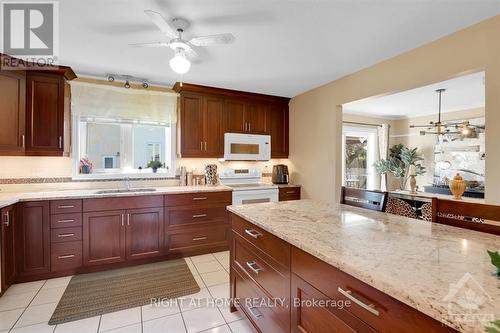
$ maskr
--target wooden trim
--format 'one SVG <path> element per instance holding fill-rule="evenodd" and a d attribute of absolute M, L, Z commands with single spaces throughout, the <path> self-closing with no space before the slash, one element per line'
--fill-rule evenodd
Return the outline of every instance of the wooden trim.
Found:
<path fill-rule="evenodd" d="M 287 97 L 277 96 L 262 94 L 240 91 L 221 88 L 204 86 L 200 85 L 186 83 L 182 83 L 182 87 L 180 82 L 176 82 L 172 89 L 179 93 L 189 92 L 193 93 L 206 94 L 221 95 L 229 97 L 246 98 L 257 99 L 269 101 L 275 101 L 288 104 L 291 98 Z"/>

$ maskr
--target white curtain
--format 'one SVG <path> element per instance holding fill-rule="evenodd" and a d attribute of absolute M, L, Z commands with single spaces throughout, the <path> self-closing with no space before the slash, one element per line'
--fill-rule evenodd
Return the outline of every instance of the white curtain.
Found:
<path fill-rule="evenodd" d="M 177 93 L 162 92 L 145 89 L 137 89 L 117 87 L 104 85 L 72 81 L 71 84 L 71 100 L 72 112 L 80 116 L 89 116 L 116 119 L 147 121 L 169 123 L 176 123 L 177 119 Z"/>
<path fill-rule="evenodd" d="M 388 157 L 389 133 L 390 125 L 388 124 L 383 124 L 377 128 L 378 130 L 379 157 L 381 159 L 385 159 Z M 381 177 L 380 187 L 381 191 L 387 191 L 387 178 L 385 174 L 382 174 Z"/>

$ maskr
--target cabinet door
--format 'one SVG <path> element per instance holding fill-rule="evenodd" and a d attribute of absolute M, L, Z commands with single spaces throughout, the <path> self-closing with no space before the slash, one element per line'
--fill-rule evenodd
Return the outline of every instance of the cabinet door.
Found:
<path fill-rule="evenodd" d="M 142 209 L 127 210 L 126 245 L 126 254 L 127 260 L 145 258 L 157 256 L 163 253 L 164 238 L 163 225 L 163 208 L 148 208 Z"/>
<path fill-rule="evenodd" d="M 27 124 L 26 129 L 26 153 L 29 155 L 49 155 L 59 156 L 63 154 L 64 146 L 64 79 L 57 75 L 31 73 L 27 73 L 27 105 L 26 120 Z"/>
<path fill-rule="evenodd" d="M 268 115 L 268 107 L 266 104 L 258 103 L 254 103 L 250 102 L 245 105 L 245 118 L 247 125 L 247 132 L 254 134 L 269 134 Z"/>
<path fill-rule="evenodd" d="M 223 149 L 224 149 L 222 124 L 223 122 L 223 111 L 224 103 L 223 99 L 215 97 L 206 97 L 204 100 L 204 135 L 205 133 L 204 142 L 204 155 L 207 157 L 223 157 Z"/>
<path fill-rule="evenodd" d="M 10 286 L 14 282 L 16 278 L 15 247 L 15 235 L 14 231 L 15 215 L 14 206 L 10 206 L 1 210 L 2 221 L 1 236 L 2 247 L 1 248 L 1 254 L 2 290 L 4 290 Z"/>
<path fill-rule="evenodd" d="M 245 117 L 245 105 L 243 101 L 231 100 L 227 100 L 225 104 L 225 127 L 224 132 L 235 133 L 245 133 L 247 127 Z"/>
<path fill-rule="evenodd" d="M 181 153 L 182 157 L 198 157 L 202 156 L 203 144 L 203 99 L 201 95 L 191 94 L 183 94 L 181 97 Z"/>
<path fill-rule="evenodd" d="M 18 224 L 19 234 L 19 259 L 18 264 L 19 274 L 25 276 L 46 273 L 50 272 L 50 238 L 49 203 L 47 200 L 42 202 L 25 202 L 20 205 L 20 219 Z"/>
<path fill-rule="evenodd" d="M 288 106 L 284 104 L 271 104 L 269 110 L 269 117 L 271 141 L 271 158 L 288 158 L 289 152 L 289 137 L 288 130 L 289 126 L 288 117 Z"/>
<path fill-rule="evenodd" d="M 0 155 L 22 155 L 24 151 L 25 141 L 25 116 L 26 112 L 25 103 L 26 91 L 25 93 L 26 86 L 25 73 L 14 71 L 0 71 L 0 101 Z"/>
<path fill-rule="evenodd" d="M 85 266 L 88 266 L 121 262 L 125 261 L 125 240 L 126 226 L 125 228 L 126 211 L 122 210 L 117 210 L 113 211 L 83 213 L 83 261 Z"/>

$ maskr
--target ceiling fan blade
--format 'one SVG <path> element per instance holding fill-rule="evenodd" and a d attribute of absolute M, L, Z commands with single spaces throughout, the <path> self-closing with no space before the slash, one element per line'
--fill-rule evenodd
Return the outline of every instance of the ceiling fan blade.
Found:
<path fill-rule="evenodd" d="M 429 125 L 409 125 L 410 128 L 431 128 L 435 126 L 431 125 L 427 124 Z"/>
<path fill-rule="evenodd" d="M 225 34 L 221 34 L 205 36 L 195 37 L 190 40 L 190 43 L 196 46 L 208 46 L 213 45 L 228 44 L 232 43 L 235 39 L 234 35 L 230 33 L 223 33 Z"/>
<path fill-rule="evenodd" d="M 154 47 L 152 48 L 159 47 L 169 47 L 169 43 L 165 42 L 151 42 L 149 43 L 133 43 L 129 44 L 129 46 L 136 47 Z"/>
<path fill-rule="evenodd" d="M 168 36 L 172 38 L 176 38 L 177 37 L 177 33 L 175 28 L 171 26 L 168 22 L 160 13 L 150 10 L 145 10 L 144 12 L 159 29 Z"/>

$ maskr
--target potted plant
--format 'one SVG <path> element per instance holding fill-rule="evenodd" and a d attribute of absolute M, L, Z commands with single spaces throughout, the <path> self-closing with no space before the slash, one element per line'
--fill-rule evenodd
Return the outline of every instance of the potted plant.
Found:
<path fill-rule="evenodd" d="M 157 160 L 152 160 L 147 164 L 147 168 L 152 168 L 153 173 L 156 173 L 158 169 L 159 167 L 160 169 L 163 165 L 163 163 Z"/>
<path fill-rule="evenodd" d="M 381 159 L 375 162 L 374 166 L 378 174 L 385 174 L 392 173 L 400 182 L 400 189 L 404 190 L 410 177 L 409 172 L 410 165 L 415 165 L 416 175 L 422 175 L 426 173 L 425 167 L 420 164 L 423 160 L 417 148 L 410 149 L 402 144 L 398 144 L 390 148 L 389 157 L 386 159 Z"/>

